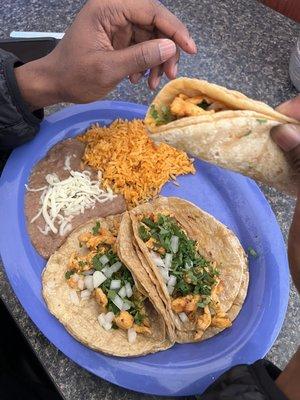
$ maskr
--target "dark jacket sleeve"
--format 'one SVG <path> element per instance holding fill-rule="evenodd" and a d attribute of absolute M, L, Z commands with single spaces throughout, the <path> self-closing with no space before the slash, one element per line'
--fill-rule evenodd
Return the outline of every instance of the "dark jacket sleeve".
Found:
<path fill-rule="evenodd" d="M 20 92 L 15 77 L 14 68 L 23 64 L 12 54 L 0 49 L 0 150 L 10 149 L 20 145 L 33 138 L 39 129 L 39 125 L 43 117 L 43 110 L 39 110 L 33 113 L 31 113 L 23 99 Z"/>
<path fill-rule="evenodd" d="M 239 365 L 234 367 L 219 377 L 199 398 L 202 400 L 288 400 L 287 398 L 276 385 L 275 381 L 281 372 L 277 367 L 267 360 L 260 360 L 251 365 Z"/>

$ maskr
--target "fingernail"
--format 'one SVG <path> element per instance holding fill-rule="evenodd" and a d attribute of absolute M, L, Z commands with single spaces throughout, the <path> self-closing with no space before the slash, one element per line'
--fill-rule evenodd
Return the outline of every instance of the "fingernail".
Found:
<path fill-rule="evenodd" d="M 175 79 L 178 71 L 178 64 L 175 64 L 174 68 L 173 66 L 173 73 Z"/>
<path fill-rule="evenodd" d="M 272 128 L 271 132 L 273 140 L 285 151 L 288 152 L 292 150 L 300 144 L 300 126 L 295 125 L 291 124 L 286 124 L 288 125 L 282 125 Z"/>
<path fill-rule="evenodd" d="M 176 51 L 176 46 L 174 42 L 168 39 L 161 39 L 159 43 L 159 49 L 160 53 L 161 61 L 164 62 L 174 55 L 175 55 Z"/>
<path fill-rule="evenodd" d="M 156 77 L 155 76 L 152 80 L 152 89 L 154 90 L 158 87 L 160 80 L 160 78 Z"/>
<path fill-rule="evenodd" d="M 190 46 L 192 50 L 193 53 L 197 53 L 197 47 L 193 39 L 191 37 L 190 39 Z"/>

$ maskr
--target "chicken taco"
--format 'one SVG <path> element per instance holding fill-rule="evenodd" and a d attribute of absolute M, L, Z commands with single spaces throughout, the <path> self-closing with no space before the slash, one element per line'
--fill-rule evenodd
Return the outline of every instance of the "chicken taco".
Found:
<path fill-rule="evenodd" d="M 222 330 L 231 326 L 233 320 L 240 310 L 246 296 L 249 278 L 248 273 L 247 258 L 243 249 L 236 236 L 220 222 L 210 215 L 187 201 L 177 198 L 168 198 L 160 197 L 152 202 L 137 207 L 129 212 L 133 231 L 135 245 L 140 261 L 151 280 L 164 304 L 169 319 L 175 327 L 175 341 L 180 342 L 188 342 L 199 341 L 215 335 Z M 120 230 L 122 234 L 125 222 L 129 224 L 123 219 Z M 141 280 L 142 285 L 147 289 L 147 284 Z"/>
<path fill-rule="evenodd" d="M 270 129 L 277 124 L 298 122 L 280 113 L 262 102 L 250 99 L 241 93 L 202 80 L 186 78 L 179 78 L 168 83 L 157 95 L 150 106 L 145 119 L 146 126 L 154 141 L 167 143 L 190 154 L 212 163 L 241 173 L 292 195 L 296 195 L 296 177 L 289 165 L 282 151 L 272 140 L 270 136 Z"/>
<path fill-rule="evenodd" d="M 95 350 L 117 356 L 137 356 L 150 353 L 169 348 L 173 344 L 166 330 L 166 324 L 162 315 L 164 311 L 163 302 L 148 283 L 149 277 L 145 276 L 144 271 L 135 253 L 125 246 L 124 251 L 130 261 L 127 265 L 119 255 L 119 246 L 118 235 L 121 216 L 117 215 L 95 220 L 84 225 L 72 232 L 63 245 L 50 257 L 42 276 L 43 290 L 43 296 L 51 313 L 56 317 L 77 340 Z M 140 285 L 140 279 L 145 280 L 145 286 Z"/>

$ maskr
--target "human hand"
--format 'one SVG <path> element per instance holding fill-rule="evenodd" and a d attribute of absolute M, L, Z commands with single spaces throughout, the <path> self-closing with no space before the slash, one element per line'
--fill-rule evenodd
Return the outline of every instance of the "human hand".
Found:
<path fill-rule="evenodd" d="M 160 81 L 160 77 L 164 72 L 170 80 L 176 77 L 179 48 L 190 54 L 196 53 L 196 46 L 184 25 L 157 0 L 89 0 L 79 13 L 61 41 L 55 49 L 47 56 L 19 67 L 15 69 L 16 78 L 22 95 L 32 110 L 48 105 L 60 102 L 86 103 L 103 97 L 113 89 L 122 79 L 129 76 L 132 83 L 137 83 L 146 69 L 151 69 L 148 82 L 151 89 L 156 88 Z"/>
<path fill-rule="evenodd" d="M 292 166 L 299 175 L 299 184 L 298 195 L 295 209 L 292 223 L 290 229 L 288 241 L 288 252 L 290 269 L 293 280 L 298 291 L 300 292 L 300 125 L 288 124 L 284 125 L 278 125 L 271 130 L 271 134 L 273 139 L 282 149 L 286 154 L 289 161 Z M 281 105 L 276 109 L 281 112 L 300 121 L 300 94 L 297 97 Z"/>

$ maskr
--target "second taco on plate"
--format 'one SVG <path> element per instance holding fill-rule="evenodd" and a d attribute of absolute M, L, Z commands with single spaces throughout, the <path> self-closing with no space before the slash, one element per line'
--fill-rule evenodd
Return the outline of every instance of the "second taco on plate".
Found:
<path fill-rule="evenodd" d="M 238 238 L 227 228 L 213 217 L 191 203 L 178 198 L 167 198 L 161 197 L 151 202 L 137 207 L 126 214 L 122 221 L 120 232 L 120 238 L 128 226 L 132 226 L 133 237 L 132 241 L 141 264 L 155 287 L 160 298 L 163 302 L 169 322 L 175 327 L 175 341 L 180 342 L 188 342 L 199 341 L 212 336 L 224 329 L 230 327 L 241 308 L 246 296 L 249 280 L 247 258 Z M 150 282 L 141 279 L 141 283 L 145 290 Z"/>

